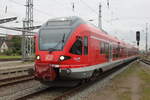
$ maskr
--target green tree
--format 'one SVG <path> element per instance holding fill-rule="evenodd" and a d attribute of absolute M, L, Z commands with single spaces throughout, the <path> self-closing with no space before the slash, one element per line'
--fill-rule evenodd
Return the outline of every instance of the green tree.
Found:
<path fill-rule="evenodd" d="M 19 55 L 17 54 L 21 55 L 21 37 L 17 36 L 14 36 L 11 41 L 12 43 L 12 50 L 13 54 L 16 54 Z"/>

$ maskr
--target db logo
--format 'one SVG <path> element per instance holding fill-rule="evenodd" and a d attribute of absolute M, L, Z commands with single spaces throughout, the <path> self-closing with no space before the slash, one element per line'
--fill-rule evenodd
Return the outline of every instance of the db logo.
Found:
<path fill-rule="evenodd" d="M 74 58 L 75 61 L 80 62 L 80 57 L 76 58 Z"/>
<path fill-rule="evenodd" d="M 47 55 L 45 58 L 45 60 L 53 60 L 53 55 Z"/>

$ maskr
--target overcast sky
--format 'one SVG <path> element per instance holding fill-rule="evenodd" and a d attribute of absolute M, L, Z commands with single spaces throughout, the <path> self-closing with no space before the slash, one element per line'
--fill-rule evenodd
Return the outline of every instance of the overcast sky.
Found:
<path fill-rule="evenodd" d="M 102 7 L 102 23 L 103 29 L 107 31 L 110 34 L 124 40 L 125 41 L 131 43 L 135 41 L 135 34 L 136 30 L 142 31 L 141 32 L 141 45 L 140 43 L 141 48 L 145 48 L 145 29 L 146 23 L 149 23 L 149 27 L 150 25 L 150 13 L 148 12 L 150 9 L 150 0 L 108 0 L 110 1 L 110 5 L 108 8 L 107 4 L 107 0 L 34 0 L 34 24 L 37 25 L 44 23 L 46 21 L 51 18 L 69 16 L 78 16 L 82 18 L 87 21 L 91 19 L 95 20 L 92 23 L 96 25 L 98 24 L 98 6 L 101 1 Z M 10 17 L 15 16 L 19 17 L 18 18 L 19 23 L 12 22 L 10 23 L 4 24 L 2 25 L 9 26 L 18 26 L 22 25 L 22 21 L 25 17 L 25 1 L 27 0 L 0 0 L 0 18 Z M 16 32 L 4 30 L 1 30 L 0 32 L 7 33 L 7 34 L 12 33 L 16 33 Z M 75 6 L 75 10 L 73 13 L 72 9 L 72 5 L 74 1 Z M 7 12 L 6 10 L 7 7 Z"/>

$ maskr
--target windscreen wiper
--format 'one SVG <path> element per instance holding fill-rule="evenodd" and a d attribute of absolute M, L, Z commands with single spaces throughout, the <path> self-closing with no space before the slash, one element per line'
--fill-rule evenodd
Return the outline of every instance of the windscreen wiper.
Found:
<path fill-rule="evenodd" d="M 48 49 L 48 51 L 51 51 L 49 52 L 57 50 L 56 48 L 57 48 L 60 43 L 63 43 L 62 46 L 63 49 L 63 45 L 65 40 L 64 41 L 65 37 L 65 32 L 64 34 L 61 41 L 60 41 L 53 47 Z"/>
<path fill-rule="evenodd" d="M 50 48 L 48 48 L 48 51 L 53 51 L 58 50 L 56 48 L 61 42 L 60 40 L 54 47 Z"/>

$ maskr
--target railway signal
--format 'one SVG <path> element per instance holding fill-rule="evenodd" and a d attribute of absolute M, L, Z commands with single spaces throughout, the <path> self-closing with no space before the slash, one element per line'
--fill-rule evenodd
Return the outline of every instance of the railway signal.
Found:
<path fill-rule="evenodd" d="M 111 1 L 107 0 L 107 5 L 109 9 L 110 6 L 110 2 Z"/>
<path fill-rule="evenodd" d="M 140 36 L 140 31 L 138 31 L 137 30 L 136 35 L 137 46 L 139 46 Z"/>

